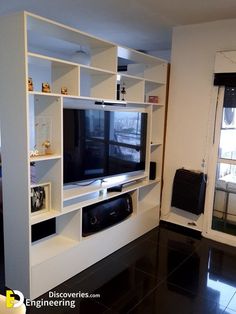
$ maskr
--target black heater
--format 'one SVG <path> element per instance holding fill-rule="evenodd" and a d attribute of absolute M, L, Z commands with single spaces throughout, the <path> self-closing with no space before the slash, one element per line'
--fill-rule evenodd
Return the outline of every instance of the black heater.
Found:
<path fill-rule="evenodd" d="M 181 169 L 177 169 L 175 175 L 173 184 L 172 199 L 171 206 L 191 212 L 199 216 L 204 210 L 205 195 L 206 185 L 206 176 L 203 172 L 192 171 L 182 168 Z"/>

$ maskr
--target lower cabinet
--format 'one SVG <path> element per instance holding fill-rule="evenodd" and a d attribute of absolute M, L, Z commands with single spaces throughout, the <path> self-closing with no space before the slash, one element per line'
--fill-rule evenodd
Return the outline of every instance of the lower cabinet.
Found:
<path fill-rule="evenodd" d="M 62 282 L 66 280 L 92 265 L 105 257 L 154 228 L 158 225 L 159 221 L 157 213 L 157 209 L 154 207 L 139 214 L 132 214 L 124 220 L 109 228 L 86 237 L 81 237 L 81 210 L 68 214 L 64 215 L 63 220 L 59 217 L 59 229 L 56 234 L 38 241 L 32 244 L 31 251 L 32 266 L 31 269 L 31 288 L 32 293 L 31 298 L 35 298 L 58 285 Z M 80 240 L 76 235 L 80 235 Z M 70 233 L 66 231 L 70 229 Z"/>

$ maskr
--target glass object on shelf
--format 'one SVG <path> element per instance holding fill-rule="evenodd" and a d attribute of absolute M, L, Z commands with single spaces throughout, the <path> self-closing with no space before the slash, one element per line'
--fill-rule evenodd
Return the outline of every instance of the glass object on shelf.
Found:
<path fill-rule="evenodd" d="M 51 147 L 50 149 L 51 145 L 51 144 L 49 140 L 45 140 L 42 144 L 42 145 L 44 148 L 45 155 L 52 154 Z"/>
<path fill-rule="evenodd" d="M 38 150 L 36 149 L 32 150 L 30 152 L 30 157 L 36 157 L 40 155 Z"/>
<path fill-rule="evenodd" d="M 52 133 L 52 120 L 51 116 L 37 116 L 35 119 L 35 149 L 38 153 L 38 155 L 52 154 L 51 146 L 52 140 L 51 141 Z"/>

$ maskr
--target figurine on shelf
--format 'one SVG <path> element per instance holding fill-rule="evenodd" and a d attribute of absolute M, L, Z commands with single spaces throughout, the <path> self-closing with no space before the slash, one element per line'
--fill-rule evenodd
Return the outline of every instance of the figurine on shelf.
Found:
<path fill-rule="evenodd" d="M 42 92 L 49 93 L 51 93 L 50 84 L 46 82 L 45 82 L 43 83 L 42 84 Z"/>
<path fill-rule="evenodd" d="M 42 144 L 42 146 L 43 146 L 45 150 L 45 154 L 52 154 L 52 152 L 50 148 L 51 144 L 49 140 L 45 140 Z"/>
<path fill-rule="evenodd" d="M 68 91 L 67 87 L 61 87 L 61 94 L 66 95 L 68 95 Z"/>
<path fill-rule="evenodd" d="M 31 77 L 29 77 L 28 80 L 28 91 L 33 91 L 33 81 Z"/>
<path fill-rule="evenodd" d="M 123 83 L 121 91 L 122 97 L 122 101 L 126 100 L 125 99 L 126 92 L 125 83 Z"/>

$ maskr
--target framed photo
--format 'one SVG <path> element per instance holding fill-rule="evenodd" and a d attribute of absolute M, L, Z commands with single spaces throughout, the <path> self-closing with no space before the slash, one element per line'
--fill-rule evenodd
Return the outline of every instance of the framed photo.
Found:
<path fill-rule="evenodd" d="M 33 185 L 31 187 L 31 213 L 34 214 L 45 212 L 50 210 L 51 204 L 51 183 L 43 183 L 45 184 Z"/>

